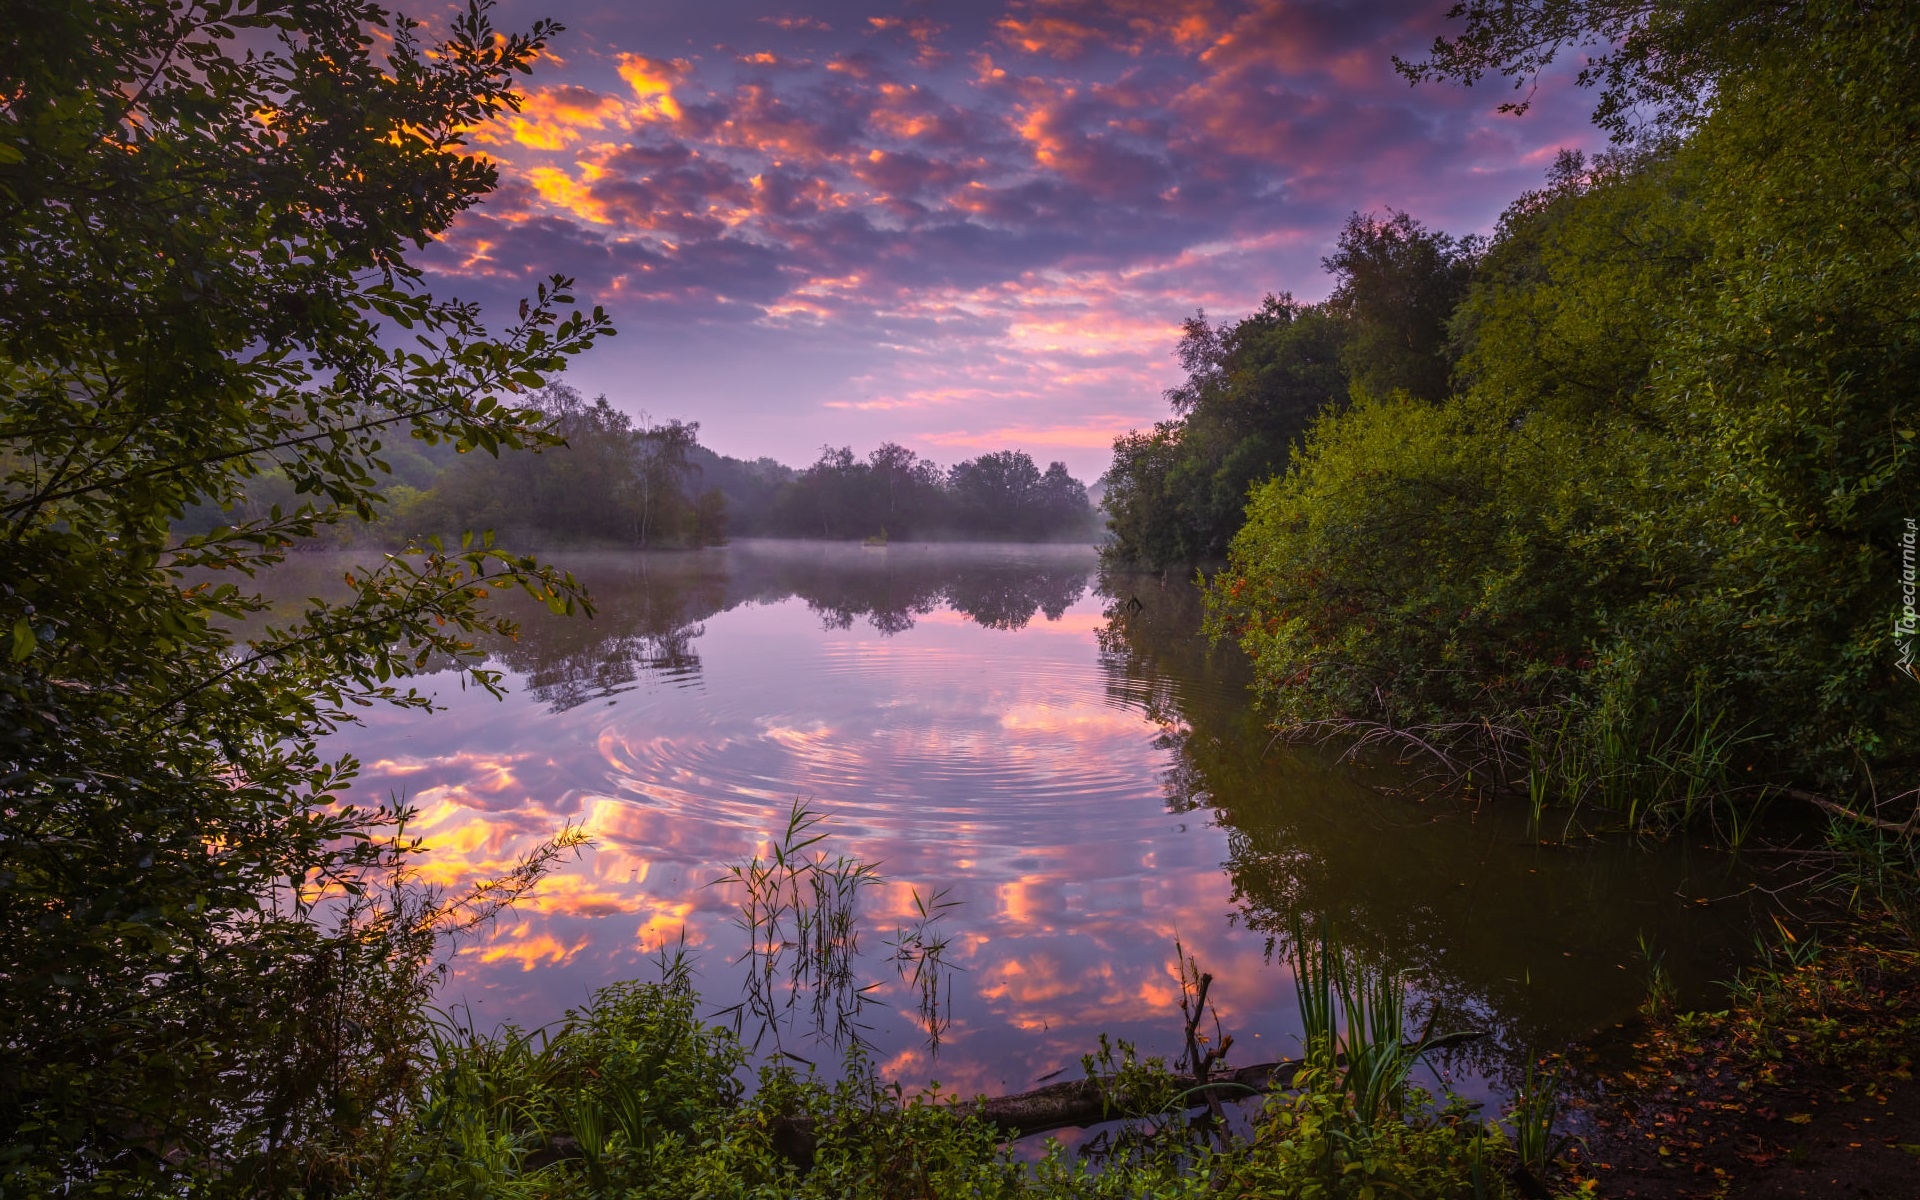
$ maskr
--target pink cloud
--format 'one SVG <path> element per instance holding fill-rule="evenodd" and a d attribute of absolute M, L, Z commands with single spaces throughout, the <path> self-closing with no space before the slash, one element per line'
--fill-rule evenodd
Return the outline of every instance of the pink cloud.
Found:
<path fill-rule="evenodd" d="M 1580 101 L 1557 76 L 1525 122 L 1492 113 L 1496 95 L 1434 86 L 1410 89 L 1391 72 L 1390 54 L 1419 53 L 1443 27 L 1444 4 L 1350 6 L 1290 0 L 1017 0 L 1000 10 L 856 10 L 844 3 L 761 14 L 752 50 L 705 58 L 688 49 L 727 35 L 693 10 L 673 18 L 685 44 L 614 16 L 583 22 L 569 60 L 535 77 L 524 111 L 475 135 L 504 170 L 503 191 L 460 221 L 432 264 L 450 289 L 509 304 L 532 278 L 561 269 L 613 312 L 624 336 L 579 366 L 580 381 L 622 402 L 700 419 L 710 444 L 730 452 L 804 458 L 832 428 L 966 446 L 977 436 L 1068 437 L 1072 465 L 1090 475 L 1104 466 L 1098 422 L 1158 414 L 1179 320 L 1201 305 L 1220 316 L 1253 309 L 1266 291 L 1325 294 L 1318 260 L 1348 212 L 1392 204 L 1455 233 L 1486 228 L 1561 145 L 1594 145 Z M 728 364 L 688 357 L 692 345 L 727 345 Z M 965 406 L 966 425 L 926 426 L 925 417 Z"/>

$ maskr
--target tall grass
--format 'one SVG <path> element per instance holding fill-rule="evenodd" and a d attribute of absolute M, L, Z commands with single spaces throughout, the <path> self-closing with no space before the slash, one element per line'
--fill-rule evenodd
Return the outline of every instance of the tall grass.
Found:
<path fill-rule="evenodd" d="M 1554 1164 L 1574 1143 L 1573 1136 L 1554 1132 L 1560 1115 L 1564 1077 L 1557 1067 L 1543 1070 L 1530 1058 L 1508 1109 L 1508 1122 L 1512 1130 L 1514 1152 L 1521 1166 L 1531 1173 L 1536 1181 L 1547 1179 Z"/>
<path fill-rule="evenodd" d="M 510 1026 L 488 1035 L 477 1030 L 467 1014 L 443 1014 L 433 1022 L 428 1041 L 434 1069 L 429 1077 L 418 1121 L 421 1136 L 436 1149 L 437 1170 L 452 1190 L 505 1197 L 536 1194 L 539 1172 L 527 1170 L 527 1156 L 546 1139 L 549 1113 L 544 1101 L 552 1079 L 551 1043 L 544 1030 L 526 1031 Z"/>
<path fill-rule="evenodd" d="M 1508 1196 L 1500 1176 L 1485 1169 L 1506 1153 L 1498 1130 L 1456 1102 L 1432 1111 L 1408 1079 L 1425 1046 L 1407 1036 L 1407 987 L 1399 973 L 1369 968 L 1339 947 L 1324 924 L 1313 938 L 1296 929 L 1292 952 L 1311 1060 L 1290 1093 L 1272 1095 L 1250 1131 L 1184 1119 L 1194 1102 L 1192 1080 L 1105 1038 L 1084 1065 L 1110 1092 L 1129 1131 L 1097 1162 L 1050 1142 L 1036 1162 L 1020 1161 L 975 1106 L 946 1094 L 911 1095 L 879 1078 L 858 1039 L 846 1042 L 847 1070 L 832 1084 L 768 1059 L 751 1094 L 741 1083 L 751 1056 L 737 1032 L 702 1021 L 686 950 L 659 953 L 659 982 L 616 984 L 549 1029 L 480 1031 L 463 1015 L 444 1015 L 431 1030 L 427 1072 L 409 1106 L 386 1119 L 393 1151 L 369 1166 L 357 1194 L 407 1200 L 676 1200 L 689 1196 L 787 1196 L 812 1200 L 950 1195 L 1043 1200 L 1211 1195 Z M 727 878 L 741 885 L 741 924 L 755 940 L 749 963 L 768 1017 L 815 1012 L 805 988 L 852 988 L 859 890 L 879 877 L 871 865 L 823 853 L 815 815 L 798 805 L 770 850 L 738 865 Z M 897 973 L 926 1005 L 944 1004 L 946 938 L 937 925 L 955 901 L 915 891 L 914 918 L 889 940 Z M 1181 949 L 1188 1054 L 1201 1074 L 1231 1041 L 1220 1030 L 1204 1051 L 1198 1033 L 1211 981 Z"/>
<path fill-rule="evenodd" d="M 1489 724 L 1479 735 L 1491 739 L 1490 761 L 1504 768 L 1509 780 L 1524 785 L 1532 824 L 1539 829 L 1550 806 L 1565 808 L 1562 839 L 1580 827 L 1582 810 L 1594 810 L 1636 832 L 1668 832 L 1712 822 L 1735 847 L 1747 840 L 1767 793 L 1736 782 L 1732 770 L 1738 749 L 1755 738 L 1745 727 L 1733 727 L 1702 681 L 1679 703 L 1667 706 L 1636 692 L 1637 673 L 1626 663 L 1617 666 L 1601 680 L 1594 694 L 1514 714 L 1505 724 Z"/>
<path fill-rule="evenodd" d="M 1304 1027 L 1305 1059 L 1309 1067 L 1337 1080 L 1351 1100 L 1353 1114 L 1363 1135 L 1370 1135 L 1382 1120 L 1402 1120 L 1411 1073 L 1425 1053 L 1425 1037 L 1408 1040 L 1406 1023 L 1408 994 L 1404 974 L 1368 965 L 1338 946 L 1324 919 L 1312 934 L 1296 919 L 1289 948 L 1299 1008 Z"/>
<path fill-rule="evenodd" d="M 747 1015 L 756 1020 L 755 1050 L 769 1034 L 779 1048 L 782 1027 L 804 1008 L 815 1032 L 842 1046 L 860 1039 L 862 1013 L 878 983 L 859 984 L 857 970 L 860 929 L 857 910 L 862 892 L 881 881 L 877 864 L 813 849 L 826 838 L 822 816 L 796 800 L 785 825 L 766 852 L 729 868 L 715 883 L 740 888 L 738 926 L 748 935 L 745 960 L 748 970 L 743 1001 L 727 1011 L 736 1017 L 736 1032 Z"/>

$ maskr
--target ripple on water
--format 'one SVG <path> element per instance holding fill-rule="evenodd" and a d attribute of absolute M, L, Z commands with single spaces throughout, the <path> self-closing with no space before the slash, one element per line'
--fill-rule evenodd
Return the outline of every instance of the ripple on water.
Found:
<path fill-rule="evenodd" d="M 1039 825 L 1057 828 L 1097 823 L 1111 836 L 1139 824 L 1142 835 L 1160 825 L 1155 782 L 1165 754 L 1153 744 L 1160 727 L 1086 689 L 1084 652 L 983 659 L 940 648 L 854 642 L 821 654 L 802 718 L 757 688 L 637 705 L 601 729 L 598 742 L 611 794 L 680 819 L 762 832 L 773 826 L 795 798 L 821 801 L 842 831 L 976 845 L 982 836 L 1026 842 Z M 845 693 L 821 713 L 821 692 Z M 657 732 L 669 720 L 675 732 Z"/>

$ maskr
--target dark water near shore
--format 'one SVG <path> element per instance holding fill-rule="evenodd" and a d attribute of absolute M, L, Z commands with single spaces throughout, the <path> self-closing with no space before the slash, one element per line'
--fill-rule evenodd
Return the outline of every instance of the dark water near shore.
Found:
<path fill-rule="evenodd" d="M 684 936 L 716 1010 L 739 998 L 737 890 L 713 885 L 728 864 L 764 850 L 797 797 L 827 816 L 825 850 L 879 863 L 885 882 L 865 892 L 856 985 L 875 984 L 857 1020 L 882 1070 L 911 1084 L 933 1078 L 968 1091 L 1018 1090 L 1079 1061 L 1103 1031 L 1172 1057 L 1179 1034 L 1175 939 L 1216 977 L 1214 995 L 1239 1063 L 1296 1053 L 1298 1025 L 1285 959 L 1269 951 L 1294 914 L 1326 914 L 1355 949 L 1407 971 L 1423 996 L 1494 1030 L 1508 1051 L 1552 1048 L 1627 1018 L 1646 990 L 1645 939 L 1688 995 L 1731 973 L 1751 928 L 1741 864 L 1695 846 L 1598 840 L 1545 846 L 1512 804 L 1472 807 L 1392 790 L 1393 775 L 1274 745 L 1247 701 L 1245 662 L 1198 636 L 1199 599 L 1190 585 L 1123 576 L 1101 581 L 1091 550 L 1054 547 L 849 547 L 747 542 L 725 550 L 663 555 L 554 554 L 594 591 L 599 616 L 563 622 L 529 610 L 520 641 L 493 649 L 512 694 L 502 703 L 437 675 L 442 713 L 375 712 L 330 742 L 364 762 L 353 799 L 402 794 L 419 809 L 430 877 L 450 884 L 487 874 L 567 823 L 585 827 L 596 844 L 456 956 L 444 999 L 469 1005 L 477 1022 L 548 1023 L 604 983 L 653 974 L 652 953 Z M 914 918 L 913 894 L 949 897 L 945 1033 L 936 1058 L 884 938 Z M 321 590 L 343 563 L 307 557 L 269 583 L 292 597 Z M 780 1034 L 785 1050 L 827 1065 L 838 1052 L 796 1020 Z M 1456 1068 L 1498 1085 L 1501 1055 L 1491 1047 Z"/>

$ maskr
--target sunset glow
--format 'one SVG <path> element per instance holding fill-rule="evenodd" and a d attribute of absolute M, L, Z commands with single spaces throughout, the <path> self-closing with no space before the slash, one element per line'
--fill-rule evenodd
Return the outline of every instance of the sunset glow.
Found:
<path fill-rule="evenodd" d="M 823 440 L 868 446 L 890 438 L 951 458 L 1012 445 L 1097 477 L 1114 435 L 1162 417 L 1180 321 L 1200 307 L 1222 317 L 1251 311 L 1270 290 L 1318 299 L 1328 286 L 1318 262 L 1348 212 L 1398 207 L 1453 233 L 1486 230 L 1509 197 L 1535 183 L 1556 149 L 1594 141 L 1577 104 L 1522 122 L 1492 111 L 1504 92 L 1408 86 L 1393 76 L 1389 56 L 1419 52 L 1443 25 L 1444 4 L 1345 5 L 1284 0 L 1185 0 L 1172 4 L 1023 0 L 990 7 L 939 3 L 877 13 L 836 2 L 742 18 L 693 5 L 644 14 L 515 0 L 502 21 L 553 14 L 570 28 L 528 84 L 526 105 L 473 136 L 504 171 L 501 191 L 461 219 L 430 260 L 442 286 L 505 311 L 541 277 L 558 270 L 578 277 L 582 300 L 608 306 L 622 335 L 575 370 L 574 383 L 630 409 L 702 421 L 704 442 L 725 453 L 808 462 Z"/>

